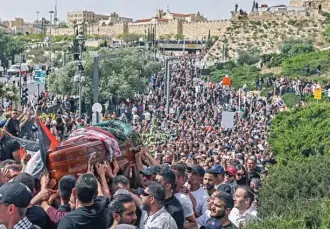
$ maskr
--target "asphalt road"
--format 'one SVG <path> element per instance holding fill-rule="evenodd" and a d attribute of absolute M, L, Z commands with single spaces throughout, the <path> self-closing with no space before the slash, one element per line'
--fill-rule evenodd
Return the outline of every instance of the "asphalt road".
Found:
<path fill-rule="evenodd" d="M 38 92 L 38 84 L 32 81 L 28 81 L 27 84 L 28 91 L 29 97 L 33 98 L 35 94 L 36 96 Z M 14 79 L 15 81 L 16 86 L 19 81 L 19 77 L 13 77 L 9 80 L 9 84 L 13 84 Z M 39 84 L 39 92 L 44 91 L 44 84 Z M 0 82 L 4 83 L 6 82 L 6 78 L 4 77 L 0 77 Z"/>

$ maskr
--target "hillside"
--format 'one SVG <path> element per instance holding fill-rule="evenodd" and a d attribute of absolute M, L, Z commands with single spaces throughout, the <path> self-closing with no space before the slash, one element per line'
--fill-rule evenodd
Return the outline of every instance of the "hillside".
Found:
<path fill-rule="evenodd" d="M 283 41 L 290 38 L 307 39 L 313 40 L 317 48 L 323 48 L 323 43 L 321 37 L 321 33 L 323 29 L 323 23 L 324 19 L 319 14 L 316 18 L 313 16 L 302 19 L 278 20 L 263 20 L 265 21 L 257 20 L 233 20 L 224 33 L 215 43 L 208 52 L 205 58 L 208 60 L 223 60 L 223 47 L 225 47 L 226 59 L 234 59 L 237 57 L 237 53 L 242 50 L 246 50 L 248 47 L 255 46 L 259 47 L 263 53 L 271 53 L 278 52 L 280 46 Z"/>

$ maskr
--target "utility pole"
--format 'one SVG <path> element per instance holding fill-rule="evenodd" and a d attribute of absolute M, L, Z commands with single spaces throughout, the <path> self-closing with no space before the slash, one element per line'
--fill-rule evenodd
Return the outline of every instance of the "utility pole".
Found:
<path fill-rule="evenodd" d="M 119 55 L 117 54 L 109 54 L 111 55 L 98 56 L 94 57 L 93 72 L 93 79 L 92 83 L 93 93 L 93 103 L 97 103 L 98 102 L 99 94 L 99 68 L 98 63 L 103 60 L 110 59 L 114 59 L 119 57 Z"/>
<path fill-rule="evenodd" d="M 165 109 L 167 116 L 169 113 L 169 100 L 170 94 L 169 96 L 170 90 L 170 74 L 171 70 L 170 69 L 170 65 L 172 61 L 178 59 L 177 57 L 172 57 L 174 58 L 169 58 L 165 60 L 166 76 L 166 111 Z"/>
<path fill-rule="evenodd" d="M 50 12 L 49 10 L 50 18 L 50 24 L 49 29 L 50 27 L 49 35 L 51 36 L 52 22 L 52 18 L 54 17 L 52 17 L 54 13 L 54 12 L 52 9 Z"/>

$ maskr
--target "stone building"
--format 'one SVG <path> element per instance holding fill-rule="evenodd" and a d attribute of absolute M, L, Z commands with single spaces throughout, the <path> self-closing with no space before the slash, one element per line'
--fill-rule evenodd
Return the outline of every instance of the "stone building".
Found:
<path fill-rule="evenodd" d="M 109 14 L 111 15 L 107 17 L 109 18 L 105 20 L 100 20 L 98 23 L 99 26 L 104 26 L 116 24 L 121 23 L 126 23 L 133 22 L 133 19 L 131 18 L 124 17 L 120 17 L 117 13 L 113 12 L 115 13 Z"/>
<path fill-rule="evenodd" d="M 136 20 L 134 23 L 135 24 L 142 24 L 140 25 L 146 24 L 165 23 L 171 21 L 171 20 L 175 20 L 185 22 L 194 22 L 207 21 L 207 20 L 199 11 L 196 13 L 185 14 L 181 13 L 174 13 L 169 11 L 169 9 L 168 8 L 166 12 L 162 10 L 157 10 L 155 17 L 143 19 Z"/>
<path fill-rule="evenodd" d="M 101 21 L 105 22 L 106 23 L 113 23 L 113 24 L 117 23 L 126 22 L 130 22 L 134 20 L 130 18 L 120 17 L 117 13 L 113 13 L 110 15 L 105 15 L 97 14 L 91 11 L 87 11 L 85 10 L 86 11 L 81 11 L 69 12 L 68 15 L 68 24 L 71 25 L 75 22 L 78 24 L 82 24 L 83 22 L 92 23 L 98 23 Z"/>
<path fill-rule="evenodd" d="M 319 10 L 330 11 L 330 0 L 290 0 L 289 7 L 303 7 L 307 9 L 314 9 Z"/>

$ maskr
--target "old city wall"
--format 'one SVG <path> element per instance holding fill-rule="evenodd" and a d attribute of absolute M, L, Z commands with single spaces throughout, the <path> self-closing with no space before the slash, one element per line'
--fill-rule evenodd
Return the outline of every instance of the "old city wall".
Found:
<path fill-rule="evenodd" d="M 120 34 L 127 32 L 127 23 L 120 23 L 109 26 L 101 26 L 100 28 L 100 32 L 99 34 L 104 36 L 108 36 L 114 38 L 115 38 Z"/>
<path fill-rule="evenodd" d="M 216 21 L 198 22 L 192 22 L 188 23 L 188 22 L 183 23 L 183 33 L 185 37 L 185 38 L 192 39 L 198 39 L 207 38 L 210 31 L 211 36 L 215 35 L 219 36 L 223 34 L 227 27 L 231 24 L 230 20 L 214 20 Z"/>
<path fill-rule="evenodd" d="M 188 39 L 201 39 L 207 37 L 210 30 L 211 36 L 215 35 L 220 36 L 226 32 L 227 28 L 231 26 L 232 22 L 244 20 L 253 21 L 278 21 L 301 20 L 316 20 L 321 19 L 324 17 L 316 11 L 311 10 L 309 11 L 303 11 L 297 12 L 291 11 L 284 13 L 278 12 L 274 13 L 270 12 L 251 12 L 247 17 L 241 16 L 236 12 L 232 12 L 232 18 L 229 20 L 218 20 L 202 22 L 183 22 L 179 20 L 172 20 L 166 23 L 150 24 L 119 23 L 109 26 L 94 26 L 94 34 L 98 34 L 111 37 L 116 37 L 122 33 L 135 33 L 144 35 L 151 26 L 156 27 L 156 31 L 157 37 L 166 34 L 183 34 Z M 73 28 L 59 28 L 57 29 L 52 29 L 52 35 L 73 35 Z"/>
<path fill-rule="evenodd" d="M 160 35 L 169 34 L 182 34 L 182 22 L 178 20 L 173 20 L 166 23 L 159 24 L 157 25 L 157 29 L 156 34 L 158 38 Z"/>

